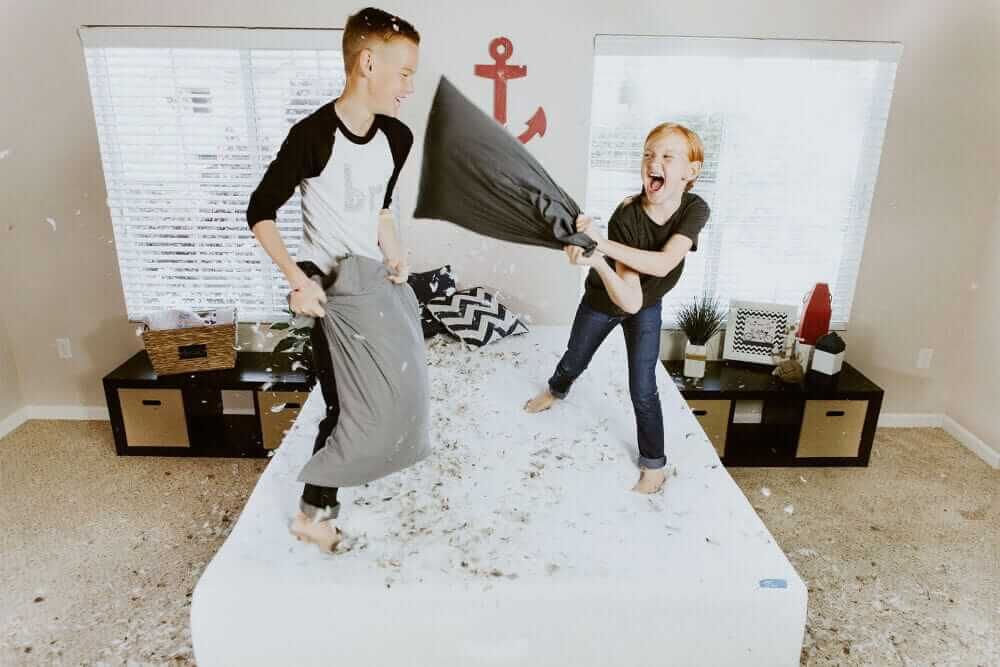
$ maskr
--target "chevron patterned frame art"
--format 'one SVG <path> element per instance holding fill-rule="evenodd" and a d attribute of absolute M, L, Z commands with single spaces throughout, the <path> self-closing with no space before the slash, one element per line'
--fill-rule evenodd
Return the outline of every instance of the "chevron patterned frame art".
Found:
<path fill-rule="evenodd" d="M 796 322 L 798 307 L 789 305 L 733 300 L 731 304 L 726 326 L 724 353 L 723 359 L 774 365 L 772 356 L 781 350 L 786 336 L 791 328 Z"/>

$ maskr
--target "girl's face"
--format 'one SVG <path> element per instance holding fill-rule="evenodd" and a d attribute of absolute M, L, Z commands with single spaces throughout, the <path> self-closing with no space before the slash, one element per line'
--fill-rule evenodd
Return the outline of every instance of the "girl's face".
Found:
<path fill-rule="evenodd" d="M 642 178 L 644 194 L 649 203 L 658 204 L 680 197 L 685 190 L 687 183 L 695 178 L 701 165 L 697 162 L 691 162 L 688 158 L 689 147 L 684 136 L 676 132 L 668 132 L 654 137 L 645 144 L 642 162 Z"/>

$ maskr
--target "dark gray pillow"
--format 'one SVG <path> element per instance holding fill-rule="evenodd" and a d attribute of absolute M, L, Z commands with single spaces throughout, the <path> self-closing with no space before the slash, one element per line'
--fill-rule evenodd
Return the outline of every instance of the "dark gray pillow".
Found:
<path fill-rule="evenodd" d="M 424 338 L 430 338 L 438 334 L 450 335 L 446 327 L 439 322 L 427 309 L 427 305 L 432 299 L 451 296 L 456 290 L 456 282 L 449 264 L 436 269 L 424 272 L 410 274 L 408 280 L 421 306 L 421 322 Z"/>

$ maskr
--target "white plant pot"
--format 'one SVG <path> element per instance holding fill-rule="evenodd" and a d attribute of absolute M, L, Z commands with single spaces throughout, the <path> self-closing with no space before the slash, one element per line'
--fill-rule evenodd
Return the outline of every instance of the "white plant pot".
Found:
<path fill-rule="evenodd" d="M 705 373 L 706 351 L 706 345 L 693 345 L 689 340 L 686 345 L 684 367 L 684 376 L 694 378 L 703 378 Z"/>
<path fill-rule="evenodd" d="M 814 350 L 811 366 L 812 370 L 828 375 L 834 375 L 840 372 L 845 353 L 832 354 L 821 350 Z"/>

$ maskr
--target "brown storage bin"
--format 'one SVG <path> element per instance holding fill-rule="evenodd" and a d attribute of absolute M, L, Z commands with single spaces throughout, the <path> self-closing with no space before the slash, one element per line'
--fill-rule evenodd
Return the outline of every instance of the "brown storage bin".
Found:
<path fill-rule="evenodd" d="M 264 449 L 275 449 L 280 446 L 286 430 L 290 429 L 294 421 L 308 397 L 309 392 L 288 392 L 258 391 L 258 404 L 260 416 L 262 439 Z"/>
<path fill-rule="evenodd" d="M 859 456 L 863 428 L 868 407 L 868 400 L 806 400 L 796 454 L 796 458 L 835 457 L 855 457 Z"/>
<path fill-rule="evenodd" d="M 189 447 L 187 424 L 181 389 L 135 389 L 119 388 L 118 393 L 127 446 L 148 447 Z"/>
<path fill-rule="evenodd" d="M 155 331 L 150 329 L 142 333 L 143 342 L 152 366 L 157 375 L 165 375 L 181 373 L 234 368 L 236 363 L 236 319 L 235 312 L 231 323 L 199 327 Z"/>
<path fill-rule="evenodd" d="M 688 400 L 688 405 L 711 441 L 719 457 L 723 457 L 725 453 L 725 448 L 731 405 L 731 400 Z"/>

